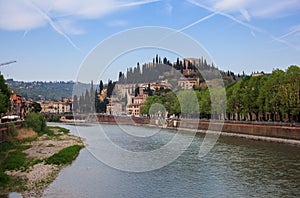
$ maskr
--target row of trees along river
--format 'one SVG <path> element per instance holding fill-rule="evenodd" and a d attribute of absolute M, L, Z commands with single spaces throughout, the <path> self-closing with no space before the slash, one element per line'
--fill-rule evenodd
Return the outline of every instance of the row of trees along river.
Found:
<path fill-rule="evenodd" d="M 214 115 L 217 119 L 225 118 L 229 120 L 260 121 L 279 121 L 300 122 L 300 67 L 296 66 L 291 66 L 285 71 L 279 69 L 275 70 L 269 75 L 265 74 L 258 76 L 246 76 L 241 80 L 231 84 L 226 87 L 226 94 L 227 98 L 226 109 L 227 115 Z M 181 109 L 185 109 L 186 113 L 185 117 L 193 117 L 193 114 L 197 113 L 197 109 L 199 109 L 200 117 L 203 118 L 211 118 L 213 113 L 211 107 L 211 97 L 217 100 L 221 103 L 221 90 L 210 90 L 207 88 L 203 89 L 195 90 L 198 101 L 198 103 L 190 101 L 192 97 L 190 91 L 180 90 L 176 94 L 170 91 L 164 91 L 156 92 L 153 96 L 149 96 L 145 104 L 142 108 L 142 114 L 148 114 L 151 106 L 156 103 L 163 105 L 170 114 L 180 114 Z M 198 104 L 200 108 L 193 106 Z M 181 101 L 179 105 L 178 97 Z"/>

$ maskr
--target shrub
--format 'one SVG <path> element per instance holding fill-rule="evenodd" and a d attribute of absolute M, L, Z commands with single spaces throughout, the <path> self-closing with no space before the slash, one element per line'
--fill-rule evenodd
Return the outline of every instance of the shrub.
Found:
<path fill-rule="evenodd" d="M 18 135 L 18 131 L 14 123 L 8 123 L 7 128 L 7 133 L 5 135 L 5 140 L 8 142 L 13 143 L 16 139 L 16 138 Z"/>
<path fill-rule="evenodd" d="M 60 122 L 60 117 L 56 115 L 50 115 L 47 119 L 48 122 Z"/>
<path fill-rule="evenodd" d="M 63 149 L 57 153 L 53 155 L 45 160 L 46 164 L 52 164 L 61 165 L 70 163 L 76 158 L 79 153 L 79 152 L 83 147 L 78 145 L 74 145 Z"/>
<path fill-rule="evenodd" d="M 13 138 L 17 137 L 18 133 L 18 131 L 14 123 L 9 123 L 8 126 L 8 134 L 13 137 L 15 137 Z"/>
<path fill-rule="evenodd" d="M 46 121 L 43 115 L 32 112 L 27 115 L 25 120 L 24 125 L 27 128 L 32 128 L 33 130 L 39 134 L 43 134 L 43 133 L 47 132 L 46 129 Z"/>

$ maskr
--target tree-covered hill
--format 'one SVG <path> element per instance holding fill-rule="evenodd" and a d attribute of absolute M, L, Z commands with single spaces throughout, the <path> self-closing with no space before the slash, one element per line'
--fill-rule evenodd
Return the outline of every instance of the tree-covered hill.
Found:
<path fill-rule="evenodd" d="M 62 81 L 58 82 L 47 82 L 37 81 L 31 82 L 15 81 L 11 79 L 6 80 L 6 81 L 10 89 L 26 98 L 26 99 L 39 100 L 59 101 L 63 97 L 70 98 L 72 97 L 73 87 L 75 83 L 75 82 L 71 81 L 65 82 Z M 90 84 L 86 84 L 80 83 L 80 87 L 82 87 L 82 90 L 87 90 L 85 89 L 90 88 Z"/>

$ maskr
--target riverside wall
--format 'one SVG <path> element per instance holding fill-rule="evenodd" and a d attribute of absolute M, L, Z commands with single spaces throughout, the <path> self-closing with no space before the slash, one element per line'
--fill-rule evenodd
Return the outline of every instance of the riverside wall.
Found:
<path fill-rule="evenodd" d="M 289 126 L 269 125 L 255 124 L 233 123 L 223 122 L 225 123 L 211 121 L 213 122 L 205 122 L 183 121 L 185 122 L 178 121 L 178 126 L 182 127 L 183 128 L 195 128 L 197 124 L 198 125 L 198 129 L 201 130 L 208 130 L 209 127 L 210 129 L 211 130 L 218 129 L 222 127 L 222 132 L 226 133 L 231 133 L 247 135 L 262 136 L 266 137 L 279 138 L 296 140 L 300 140 L 300 127 L 294 126 Z"/>
<path fill-rule="evenodd" d="M 175 120 L 169 119 L 165 127 L 172 128 L 192 129 L 196 129 L 204 131 L 209 130 L 215 131 L 220 129 L 222 129 L 222 133 L 226 133 L 248 135 L 259 136 L 264 137 L 279 138 L 293 140 L 300 140 L 300 126 L 294 126 L 276 125 L 276 123 L 241 123 L 237 122 L 233 123 L 228 121 L 223 122 L 217 121 L 208 121 L 182 120 Z M 113 116 L 101 114 L 96 116 L 98 122 L 126 124 L 135 124 L 148 125 L 146 124 L 155 125 L 162 125 L 162 122 L 157 122 L 157 120 L 144 117 Z M 80 118 L 84 120 L 84 117 Z"/>

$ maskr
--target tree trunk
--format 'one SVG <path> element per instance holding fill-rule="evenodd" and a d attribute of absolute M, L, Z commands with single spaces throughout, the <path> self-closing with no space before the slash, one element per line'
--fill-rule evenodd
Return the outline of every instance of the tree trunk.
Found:
<path fill-rule="evenodd" d="M 250 111 L 249 116 L 251 122 L 252 120 L 252 113 Z"/>
<path fill-rule="evenodd" d="M 260 121 L 259 114 L 257 111 L 255 114 L 256 117 L 255 121 Z"/>
<path fill-rule="evenodd" d="M 281 122 L 283 121 L 283 117 L 281 112 L 279 112 L 280 123 Z"/>

